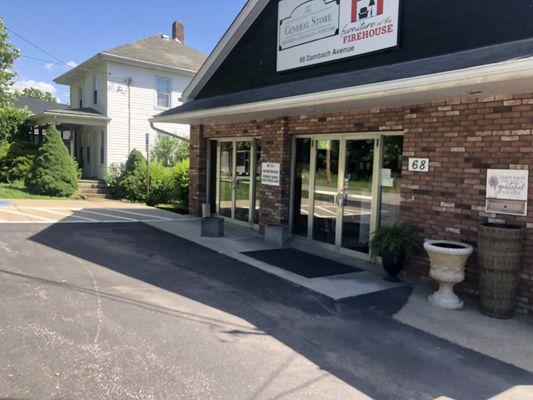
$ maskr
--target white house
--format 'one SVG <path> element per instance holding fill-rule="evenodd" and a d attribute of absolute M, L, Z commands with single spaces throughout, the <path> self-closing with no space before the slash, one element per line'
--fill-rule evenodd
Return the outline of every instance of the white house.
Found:
<path fill-rule="evenodd" d="M 131 150 L 135 148 L 146 154 L 146 133 L 152 145 L 158 135 L 165 133 L 188 138 L 190 126 L 175 124 L 151 124 L 149 119 L 163 111 L 180 105 L 183 91 L 205 60 L 205 55 L 185 45 L 183 25 L 177 21 L 172 24 L 172 37 L 161 34 L 154 35 L 99 53 L 55 79 L 56 83 L 70 86 L 70 108 L 47 110 L 29 117 L 41 130 L 53 123 L 60 131 L 65 142 L 82 167 L 84 177 L 103 179 L 110 165 L 124 163 Z"/>

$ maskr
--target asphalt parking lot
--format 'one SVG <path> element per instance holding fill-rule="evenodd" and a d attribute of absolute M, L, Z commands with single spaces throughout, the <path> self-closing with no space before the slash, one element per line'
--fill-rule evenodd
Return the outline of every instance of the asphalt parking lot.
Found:
<path fill-rule="evenodd" d="M 145 223 L 21 223 L 0 225 L 0 385 L 0 398 L 21 399 L 364 399 L 436 399 L 442 396 L 454 399 L 489 399 L 533 382 L 533 374 L 409 327 L 371 310 L 339 309 L 326 298 L 230 258 L 144 224 Z"/>

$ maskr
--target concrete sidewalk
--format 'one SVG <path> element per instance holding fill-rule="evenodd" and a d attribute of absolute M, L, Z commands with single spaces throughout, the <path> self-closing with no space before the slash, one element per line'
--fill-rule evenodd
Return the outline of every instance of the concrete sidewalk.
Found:
<path fill-rule="evenodd" d="M 245 263 L 340 302 L 347 298 L 362 296 L 408 285 L 414 287 L 414 291 L 409 300 L 394 317 L 397 321 L 416 328 L 464 347 L 527 370 L 533 373 L 533 328 L 531 317 L 519 316 L 512 320 L 503 321 L 489 318 L 480 314 L 475 300 L 466 298 L 464 310 L 443 310 L 433 307 L 426 299 L 431 290 L 422 283 L 413 281 L 397 284 L 389 283 L 382 280 L 384 274 L 381 268 L 369 263 L 362 262 L 341 254 L 310 246 L 298 241 L 290 242 L 292 247 L 363 269 L 363 272 L 320 278 L 306 278 L 246 256 L 242 252 L 275 248 L 264 243 L 262 235 L 245 227 L 229 223 L 225 223 L 225 236 L 221 238 L 206 238 L 200 236 L 200 219 L 191 219 L 186 222 L 185 218 L 178 223 L 170 222 L 151 222 L 147 224 L 164 231 L 186 239 Z"/>

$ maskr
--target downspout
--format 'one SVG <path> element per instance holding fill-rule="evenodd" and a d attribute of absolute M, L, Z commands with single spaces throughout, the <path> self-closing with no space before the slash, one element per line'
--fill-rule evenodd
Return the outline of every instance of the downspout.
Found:
<path fill-rule="evenodd" d="M 149 119 L 149 122 L 152 129 L 162 134 L 177 138 L 186 142 L 190 143 L 190 139 L 164 130 L 156 127 L 152 119 Z"/>

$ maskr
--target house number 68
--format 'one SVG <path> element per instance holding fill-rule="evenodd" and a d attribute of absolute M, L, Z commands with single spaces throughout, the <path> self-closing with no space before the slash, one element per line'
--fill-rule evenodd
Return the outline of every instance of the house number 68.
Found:
<path fill-rule="evenodd" d="M 420 172 L 429 172 L 429 159 L 425 158 L 410 158 L 409 161 L 409 171 Z"/>

